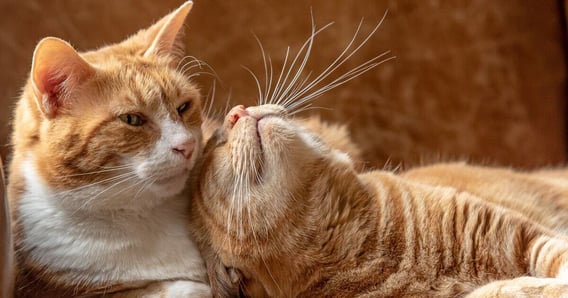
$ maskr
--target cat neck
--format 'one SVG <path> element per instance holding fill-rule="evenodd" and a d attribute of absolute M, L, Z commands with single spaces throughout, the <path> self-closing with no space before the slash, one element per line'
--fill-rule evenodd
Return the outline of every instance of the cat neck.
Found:
<path fill-rule="evenodd" d="M 39 272 L 38 275 L 47 276 L 59 284 L 71 286 L 94 284 L 131 283 L 143 280 L 186 279 L 206 281 L 205 269 L 196 246 L 190 236 L 187 214 L 189 197 L 178 196 L 162 200 L 160 204 L 154 204 L 151 209 L 148 206 L 109 211 L 98 210 L 91 212 L 84 210 L 74 210 L 62 207 L 59 201 L 76 199 L 72 195 L 83 196 L 95 191 L 87 187 L 77 192 L 68 192 L 61 197 L 42 181 L 32 161 L 28 159 L 23 164 L 22 170 L 25 183 L 24 190 L 17 199 L 15 224 L 18 231 L 16 242 L 18 253 L 19 265 L 35 268 L 51 268 L 60 272 Z M 24 273 L 27 268 L 20 268 Z"/>
<path fill-rule="evenodd" d="M 369 189 L 359 178 L 354 169 L 339 162 L 333 162 L 317 172 L 326 174 L 317 176 L 310 184 L 310 189 L 304 204 L 293 204 L 299 209 L 289 210 L 287 222 L 273 236 L 274 241 L 267 241 L 269 247 L 261 247 L 263 256 L 255 261 L 255 271 L 251 276 L 260 276 L 260 281 L 269 296 L 282 297 L 294 297 L 314 286 L 329 272 L 350 264 L 366 250 L 369 239 L 376 236 L 369 228 L 377 215 L 375 204 Z M 352 239 L 344 239 L 350 235 L 358 234 Z M 325 265 L 316 260 L 325 260 Z"/>

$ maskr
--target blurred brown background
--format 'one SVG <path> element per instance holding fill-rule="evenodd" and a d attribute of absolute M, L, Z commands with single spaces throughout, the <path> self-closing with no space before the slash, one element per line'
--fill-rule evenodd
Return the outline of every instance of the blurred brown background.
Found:
<path fill-rule="evenodd" d="M 340 70 L 345 71 L 388 49 L 398 58 L 370 71 L 359 78 L 319 98 L 314 105 L 331 109 L 310 110 L 328 119 L 348 124 L 356 141 L 364 150 L 364 156 L 370 167 L 382 167 L 386 162 L 411 164 L 437 158 L 467 158 L 473 161 L 528 167 L 560 164 L 566 159 L 565 109 L 566 103 L 566 78 L 564 14 L 562 1 L 550 0 L 533 1 L 519 0 L 494 1 L 488 0 L 457 1 L 367 0 L 353 1 L 197 0 L 189 17 L 187 36 L 188 53 L 210 63 L 223 82 L 217 88 L 216 104 L 221 110 L 230 91 L 234 103 L 252 104 L 258 95 L 254 81 L 240 65 L 248 66 L 261 76 L 263 69 L 260 52 L 251 32 L 258 36 L 276 65 L 281 64 L 287 45 L 297 49 L 310 33 L 310 7 L 320 27 L 332 21 L 336 23 L 316 39 L 309 68 L 318 71 L 330 63 L 350 40 L 361 18 L 366 18 L 361 33 L 369 33 L 388 8 L 388 15 L 383 25 L 359 53 Z M 7 144 L 11 110 L 28 73 L 34 46 L 43 36 L 56 36 L 69 41 L 80 51 L 119 41 L 180 5 L 180 0 L 104 0 L 1 0 L 0 6 L 0 144 Z M 201 77 L 199 81 L 205 91 L 210 87 L 211 77 Z M 5 159 L 10 146 L 1 146 L 1 154 Z"/>

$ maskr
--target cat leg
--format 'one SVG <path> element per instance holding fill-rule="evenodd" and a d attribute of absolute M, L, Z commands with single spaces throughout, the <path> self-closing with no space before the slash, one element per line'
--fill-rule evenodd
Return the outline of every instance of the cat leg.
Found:
<path fill-rule="evenodd" d="M 171 298 L 184 298 L 189 297 L 204 298 L 208 298 L 212 297 L 210 286 L 202 282 L 190 281 L 165 281 L 163 282 L 159 282 L 153 283 L 144 288 L 134 289 L 126 291 L 122 291 L 108 296 L 115 298 L 164 298 L 162 297 Z"/>
<path fill-rule="evenodd" d="M 529 244 L 527 257 L 528 257 L 529 273 L 531 276 L 542 277 L 553 277 L 568 281 L 568 241 L 562 238 L 552 237 L 544 235 L 536 238 Z"/>
<path fill-rule="evenodd" d="M 505 280 L 495 281 L 480 287 L 468 294 L 465 298 L 478 298 L 482 297 L 489 298 L 498 297 L 502 298 L 525 297 L 548 297 L 553 298 L 568 297 L 568 281 L 555 278 L 543 278 L 526 276 Z"/>

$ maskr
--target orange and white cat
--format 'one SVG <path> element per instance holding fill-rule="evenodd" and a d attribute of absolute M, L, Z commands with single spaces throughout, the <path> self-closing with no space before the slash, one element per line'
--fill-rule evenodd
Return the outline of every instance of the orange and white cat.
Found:
<path fill-rule="evenodd" d="M 317 134 L 287 116 L 284 108 L 276 104 L 253 107 L 236 107 L 228 114 L 219 145 L 210 151 L 205 150 L 200 178 L 193 199 L 191 220 L 202 229 L 194 230 L 201 245 L 210 249 L 207 253 L 218 258 L 218 263 L 208 264 L 213 292 L 224 294 L 227 279 L 238 284 L 233 295 L 242 294 L 258 297 L 449 297 L 470 295 L 474 297 L 517 297 L 521 295 L 545 295 L 549 297 L 565 297 L 568 293 L 568 174 L 567 170 L 520 173 L 509 170 L 474 167 L 463 164 L 446 164 L 416 169 L 399 175 L 385 171 L 357 172 L 347 154 L 333 148 Z"/>
<path fill-rule="evenodd" d="M 13 142 L 14 150 L 9 176 L 9 202 L 11 206 L 17 263 L 16 297 L 62 297 L 113 294 L 137 297 L 158 295 L 171 297 L 210 296 L 204 263 L 187 227 L 188 195 L 183 193 L 187 178 L 202 150 L 201 113 L 200 93 L 196 86 L 190 82 L 181 64 L 184 54 L 180 31 L 193 3 L 188 1 L 150 27 L 119 43 L 79 54 L 67 42 L 51 37 L 41 40 L 35 49 L 31 72 L 15 111 Z"/>

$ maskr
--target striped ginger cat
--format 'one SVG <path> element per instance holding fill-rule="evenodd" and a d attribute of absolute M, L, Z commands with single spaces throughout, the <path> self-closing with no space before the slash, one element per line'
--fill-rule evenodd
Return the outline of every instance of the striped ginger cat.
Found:
<path fill-rule="evenodd" d="M 150 27 L 119 43 L 88 52 L 78 53 L 67 43 L 55 38 L 45 38 L 36 46 L 30 77 L 16 108 L 13 138 L 14 154 L 10 165 L 9 192 L 17 262 L 16 297 L 57 297 L 111 295 L 130 297 L 158 296 L 177 297 L 210 296 L 204 263 L 187 227 L 188 197 L 183 191 L 190 171 L 201 154 L 202 143 L 200 92 L 183 71 L 183 51 L 180 31 L 193 3 L 188 1 Z"/>
<path fill-rule="evenodd" d="M 191 221 L 202 228 L 194 230 L 208 260 L 219 259 L 208 263 L 212 290 L 219 295 L 243 295 L 255 297 L 464 297 L 514 297 L 532 295 L 559 297 L 568 295 L 568 240 L 565 236 L 568 225 L 568 171 L 546 171 L 531 173 L 518 173 L 510 170 L 475 167 L 462 164 L 443 164 L 420 168 L 399 174 L 383 171 L 356 172 L 348 155 L 330 147 L 322 138 L 286 115 L 285 109 L 277 105 L 264 105 L 250 108 L 236 107 L 227 115 L 224 132 L 206 147 L 193 199 Z"/>

